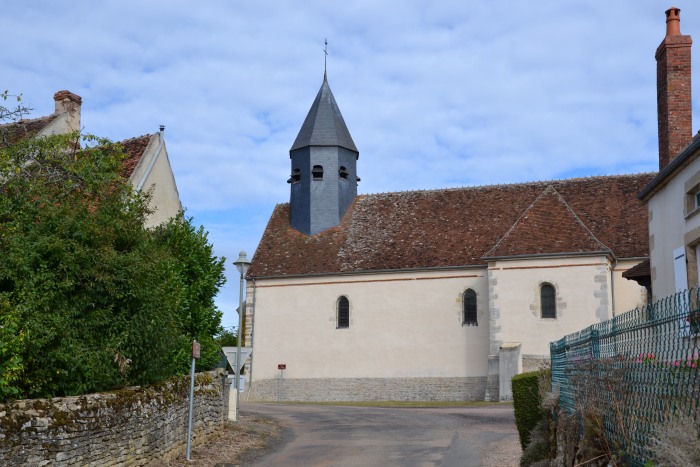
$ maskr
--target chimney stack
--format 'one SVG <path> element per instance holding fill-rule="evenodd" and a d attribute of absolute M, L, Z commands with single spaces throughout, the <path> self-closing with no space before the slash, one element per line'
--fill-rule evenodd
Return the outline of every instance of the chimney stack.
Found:
<path fill-rule="evenodd" d="M 81 105 L 82 101 L 81 97 L 67 90 L 62 90 L 54 93 L 55 109 L 55 114 L 65 114 L 66 123 L 68 127 L 69 131 L 77 131 L 81 130 Z"/>
<path fill-rule="evenodd" d="M 680 8 L 672 7 L 666 11 L 666 36 L 656 50 L 657 72 L 657 98 L 659 153 L 659 171 L 667 166 L 679 153 L 692 138 L 691 66 L 691 52 L 692 40 L 689 35 L 680 35 Z"/>

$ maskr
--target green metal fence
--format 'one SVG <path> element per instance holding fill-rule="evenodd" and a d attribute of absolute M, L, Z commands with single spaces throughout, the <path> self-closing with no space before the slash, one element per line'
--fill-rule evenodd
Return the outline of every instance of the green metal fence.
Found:
<path fill-rule="evenodd" d="M 606 437 L 613 452 L 622 452 L 629 465 L 641 465 L 652 456 L 650 440 L 681 414 L 698 417 L 700 394 L 700 291 L 694 289 L 682 292 L 644 307 L 633 310 L 569 335 L 550 344 L 553 387 L 560 390 L 560 406 L 568 412 L 598 418 L 603 421 Z"/>

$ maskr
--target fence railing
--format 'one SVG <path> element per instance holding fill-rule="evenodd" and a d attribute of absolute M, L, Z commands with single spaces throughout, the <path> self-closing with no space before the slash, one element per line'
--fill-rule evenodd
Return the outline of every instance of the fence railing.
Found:
<path fill-rule="evenodd" d="M 612 452 L 622 452 L 630 465 L 641 465 L 652 456 L 650 440 L 681 414 L 696 417 L 699 409 L 700 391 L 700 291 L 694 289 L 678 293 L 649 305 L 621 314 L 610 320 L 595 324 L 550 344 L 553 389 L 558 387 L 561 407 L 568 412 L 601 418 Z"/>

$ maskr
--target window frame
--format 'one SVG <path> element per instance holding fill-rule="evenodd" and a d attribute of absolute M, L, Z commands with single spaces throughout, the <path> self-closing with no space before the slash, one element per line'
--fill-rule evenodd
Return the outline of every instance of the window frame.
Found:
<path fill-rule="evenodd" d="M 462 326 L 478 326 L 478 294 L 471 288 L 467 288 L 462 294 Z"/>
<path fill-rule="evenodd" d="M 312 179 L 315 180 L 323 180 L 324 170 L 322 165 L 314 165 L 312 168 Z"/>
<path fill-rule="evenodd" d="M 556 287 L 552 283 L 546 282 L 541 283 L 539 288 L 540 314 L 540 319 L 557 319 Z M 551 288 L 551 295 L 545 291 L 550 290 Z M 546 292 L 547 296 L 545 296 Z"/>
<path fill-rule="evenodd" d="M 349 301 L 346 295 L 341 295 L 336 302 L 336 329 L 348 329 L 350 325 L 349 308 L 350 310 Z"/>

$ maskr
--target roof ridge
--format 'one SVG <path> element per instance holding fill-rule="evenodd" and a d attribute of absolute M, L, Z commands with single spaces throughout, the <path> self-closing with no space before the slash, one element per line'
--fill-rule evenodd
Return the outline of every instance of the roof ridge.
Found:
<path fill-rule="evenodd" d="M 564 205 L 574 217 L 574 218 L 585 230 L 590 236 L 596 242 L 604 248 L 602 249 L 612 252 L 610 248 L 598 239 L 597 237 L 588 227 L 563 197 L 552 185 L 551 187 L 554 192 Z"/>
<path fill-rule="evenodd" d="M 625 174 L 601 175 L 547 180 L 530 181 L 526 182 L 498 183 L 455 187 L 441 188 L 412 189 L 401 191 L 393 191 L 369 193 L 358 194 L 358 196 L 373 196 L 399 194 L 420 193 L 442 192 L 449 191 L 475 190 L 501 187 L 506 188 L 526 186 L 532 186 L 540 184 L 545 185 L 550 185 L 555 183 L 576 182 L 590 181 L 596 179 L 611 179 L 618 178 L 641 177 L 653 175 L 658 172 L 640 172 L 642 173 Z"/>

